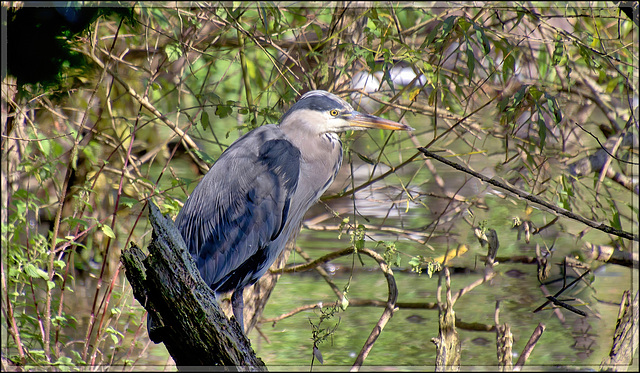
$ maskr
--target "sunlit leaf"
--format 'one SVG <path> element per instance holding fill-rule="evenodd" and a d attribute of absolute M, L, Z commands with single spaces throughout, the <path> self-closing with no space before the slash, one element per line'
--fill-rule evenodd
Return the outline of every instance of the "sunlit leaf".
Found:
<path fill-rule="evenodd" d="M 167 57 L 168 58 L 170 62 L 174 62 L 179 59 L 182 55 L 182 50 L 179 45 L 179 44 L 175 43 L 171 43 L 166 45 L 165 50 Z"/>
<path fill-rule="evenodd" d="M 349 301 L 346 293 L 343 293 L 343 295 L 341 303 L 341 309 L 344 311 L 346 311 L 349 305 Z"/>
<path fill-rule="evenodd" d="M 25 271 L 29 277 L 34 278 L 40 278 L 46 280 L 50 279 L 49 278 L 48 274 L 46 272 L 32 264 L 33 263 L 29 263 L 24 267 Z"/>
<path fill-rule="evenodd" d="M 115 239 L 115 235 L 112 229 L 108 225 L 104 225 L 104 224 L 100 227 L 104 234 L 110 238 Z"/>

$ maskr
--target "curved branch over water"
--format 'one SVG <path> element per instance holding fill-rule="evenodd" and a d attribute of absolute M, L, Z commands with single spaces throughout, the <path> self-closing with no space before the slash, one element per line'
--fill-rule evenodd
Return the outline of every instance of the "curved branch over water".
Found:
<path fill-rule="evenodd" d="M 383 272 L 387 281 L 388 287 L 388 299 L 383 313 L 370 334 L 352 366 L 351 371 L 358 371 L 371 350 L 375 342 L 384 328 L 395 312 L 398 292 L 394 276 L 391 269 L 380 255 L 374 251 L 366 248 L 362 248 L 357 250 L 357 252 L 364 254 L 376 260 Z M 315 260 L 307 263 L 291 267 L 284 268 L 281 272 L 286 273 L 305 271 L 312 269 L 322 264 L 335 259 L 339 257 L 348 255 L 356 251 L 352 246 L 326 255 Z"/>

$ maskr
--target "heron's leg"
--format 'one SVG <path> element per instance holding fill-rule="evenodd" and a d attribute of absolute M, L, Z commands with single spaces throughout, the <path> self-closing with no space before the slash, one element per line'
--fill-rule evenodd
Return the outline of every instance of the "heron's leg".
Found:
<path fill-rule="evenodd" d="M 236 320 L 240 325 L 243 332 L 244 332 L 244 328 L 243 309 L 244 305 L 243 298 L 243 289 L 235 289 L 231 297 L 231 302 L 234 316 Z"/>

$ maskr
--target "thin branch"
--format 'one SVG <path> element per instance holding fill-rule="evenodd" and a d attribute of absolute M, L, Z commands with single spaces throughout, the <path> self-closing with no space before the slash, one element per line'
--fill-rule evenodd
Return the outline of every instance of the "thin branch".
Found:
<path fill-rule="evenodd" d="M 332 308 L 340 305 L 341 301 L 335 301 L 333 302 L 321 302 L 300 306 L 288 312 L 272 318 L 264 318 L 259 321 L 259 324 L 276 323 L 280 321 L 293 316 L 299 313 L 319 307 L 326 308 Z M 438 307 L 437 303 L 431 302 L 397 302 L 395 306 L 399 309 L 411 309 L 434 310 Z M 374 299 L 349 299 L 349 307 L 386 307 L 387 302 Z M 483 324 L 473 323 L 462 323 L 466 326 L 462 329 L 488 331 L 492 330 L 490 325 L 488 328 Z M 459 322 L 457 318 L 455 322 Z"/>
<path fill-rule="evenodd" d="M 469 292 L 475 288 L 476 287 L 484 283 L 489 281 L 495 277 L 496 273 L 495 271 L 488 271 L 488 273 L 485 273 L 482 277 L 465 287 L 461 289 L 457 292 L 455 296 L 452 297 L 452 305 L 454 305 L 459 298 L 463 295 Z"/>
<path fill-rule="evenodd" d="M 132 97 L 159 119 L 175 132 L 178 137 L 187 144 L 189 148 L 199 150 L 200 148 L 188 134 L 170 120 L 150 103 L 147 98 L 137 93 L 119 74 L 107 67 L 106 70 Z M 208 171 L 208 167 L 198 158 L 191 152 L 189 152 L 192 158 L 204 174 Z M 89 57 L 101 68 L 105 68 L 106 64 L 93 54 L 85 54 Z M 167 142 L 171 140 L 170 138 Z"/>
<path fill-rule="evenodd" d="M 529 340 L 525 346 L 521 355 L 513 368 L 513 371 L 520 371 L 533 350 L 545 329 L 545 325 L 541 323 L 536 327 L 533 333 Z"/>
<path fill-rule="evenodd" d="M 526 193 L 498 181 L 493 178 L 489 178 L 468 168 L 448 160 L 422 147 L 418 148 L 425 156 L 431 157 L 449 166 L 461 171 L 469 174 L 483 181 L 512 193 L 519 197 L 540 205 L 550 210 L 574 220 L 581 222 L 586 225 L 609 234 L 615 235 L 629 240 L 640 241 L 640 237 L 629 232 L 620 230 L 607 225 L 603 223 L 599 224 L 565 209 L 558 207 L 547 202 L 532 194 Z"/>
<path fill-rule="evenodd" d="M 384 273 L 388 286 L 388 298 L 387 305 L 382 315 L 366 341 L 355 362 L 350 371 L 358 371 L 371 350 L 373 346 L 386 324 L 391 318 L 396 309 L 396 304 L 398 293 L 393 272 L 381 256 L 374 251 L 364 248 L 362 248 L 357 251 L 369 256 L 376 260 Z"/>
<path fill-rule="evenodd" d="M 574 121 L 575 126 L 576 125 L 585 132 L 595 139 L 598 144 L 603 151 L 607 153 L 610 157 L 622 163 L 626 163 L 634 165 L 638 165 L 640 163 L 626 160 L 617 157 L 609 151 L 601 141 L 591 132 L 582 126 L 578 123 Z M 613 153 L 615 153 L 617 149 L 627 135 L 626 134 L 620 136 L 616 141 L 613 147 Z M 631 121 L 631 117 L 628 122 Z M 633 135 L 628 135 L 631 136 Z"/>

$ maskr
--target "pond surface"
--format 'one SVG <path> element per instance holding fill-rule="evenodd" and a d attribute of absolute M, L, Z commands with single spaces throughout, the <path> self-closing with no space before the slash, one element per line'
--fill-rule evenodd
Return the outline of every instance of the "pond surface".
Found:
<path fill-rule="evenodd" d="M 497 275 L 491 282 L 477 287 L 460 298 L 455 305 L 456 316 L 463 322 L 493 325 L 496 301 L 500 300 L 500 322 L 509 324 L 514 337 L 514 363 L 537 325 L 542 322 L 547 328 L 527 362 L 527 366 L 541 366 L 549 368 L 553 366 L 598 366 L 610 349 L 620 300 L 624 289 L 631 289 L 631 271 L 618 266 L 606 265 L 597 270 L 593 287 L 565 291 L 562 297 L 578 297 L 588 305 L 568 301 L 588 314 L 586 318 L 563 309 L 564 323 L 559 320 L 550 309 L 535 313 L 531 312 L 546 300 L 540 289 L 535 265 L 515 263 L 501 263 L 495 267 Z M 421 367 L 432 370 L 435 362 L 435 346 L 430 339 L 438 336 L 438 310 L 432 309 L 400 308 L 387 325 L 365 362 L 365 366 Z M 317 309 L 303 312 L 273 324 L 263 324 L 249 336 L 258 355 L 273 369 L 309 369 L 312 358 L 312 329 L 310 323 L 318 324 L 320 313 Z M 326 367 L 351 365 L 384 309 L 373 307 L 350 307 L 322 325 L 328 328 L 334 327 L 339 319 L 339 324 L 332 336 L 319 346 Z M 320 276 L 312 273 L 282 275 L 263 314 L 264 318 L 273 318 L 303 305 L 334 302 L 336 297 Z M 495 332 L 474 331 L 457 328 L 462 344 L 462 363 L 468 368 L 490 367 L 497 365 Z M 387 283 L 374 261 L 364 256 L 365 267 L 356 259 L 349 292 L 349 299 L 371 299 L 386 301 Z M 419 275 L 405 271 L 395 271 L 399 292 L 398 302 L 435 303 L 438 276 Z M 451 277 L 451 288 L 455 292 L 482 277 L 484 264 L 479 260 L 474 271 L 475 253 L 482 254 L 478 243 L 467 253 L 449 264 L 454 267 L 472 269 L 467 271 L 454 271 Z M 348 271 L 337 271 L 332 280 L 342 289 L 349 281 Z M 546 287 L 554 294 L 563 286 L 561 280 Z M 556 265 L 551 278 L 562 278 Z M 310 235 L 302 233 L 299 242 L 304 248 L 304 241 Z M 323 240 L 330 248 L 338 243 Z M 313 369 L 323 369 L 316 360 Z"/>
<path fill-rule="evenodd" d="M 503 262 L 495 266 L 496 276 L 490 281 L 461 296 L 454 306 L 459 323 L 458 331 L 462 346 L 462 363 L 465 370 L 490 370 L 497 364 L 495 331 L 470 330 L 459 326 L 466 324 L 494 325 L 495 301 L 500 301 L 500 323 L 509 323 L 513 337 L 513 359 L 514 365 L 537 324 L 543 323 L 546 329 L 526 363 L 526 367 L 550 370 L 556 367 L 597 368 L 610 349 L 621 297 L 624 290 L 632 288 L 632 275 L 637 277 L 637 271 L 615 265 L 602 265 L 594 271 L 595 277 L 589 276 L 591 288 L 582 283 L 563 292 L 562 298 L 580 298 L 568 303 L 587 313 L 587 318 L 565 310 L 561 310 L 564 320 L 560 320 L 549 307 L 537 313 L 531 312 L 547 300 L 538 283 L 536 264 Z M 438 274 L 430 278 L 425 272 L 419 275 L 407 269 L 408 256 L 403 255 L 400 266 L 393 269 L 399 291 L 398 303 L 422 303 L 425 308 L 399 308 L 384 329 L 363 366 L 375 369 L 386 367 L 404 370 L 434 370 L 436 348 L 431 339 L 438 336 L 438 310 L 428 307 L 436 302 Z M 254 349 L 271 370 L 311 370 L 313 351 L 311 323 L 318 325 L 321 313 L 317 307 L 273 323 L 261 324 L 249 334 Z M 383 311 L 382 307 L 368 307 L 350 306 L 322 323 L 320 327 L 335 331 L 318 345 L 324 364 L 314 361 L 313 370 L 345 369 L 351 366 L 372 329 Z M 314 271 L 282 275 L 263 313 L 263 318 L 272 319 L 304 305 L 329 304 L 337 299 L 323 278 Z M 377 300 L 385 302 L 387 298 L 387 283 L 377 264 L 362 254 L 363 265 L 358 257 L 350 256 L 335 260 L 328 268 L 333 282 L 341 289 L 349 285 L 348 298 L 353 300 Z M 449 262 L 451 270 L 451 288 L 454 293 L 482 277 L 485 263 L 477 257 L 486 253 L 470 231 L 465 237 L 461 232 L 456 240 L 467 245 L 470 250 Z M 339 240 L 337 231 L 313 231 L 304 228 L 296 241 L 313 259 L 349 246 L 349 235 L 344 233 Z M 498 232 L 501 245 L 498 256 L 535 255 L 535 238 L 528 244 L 518 239 L 516 230 L 505 229 Z M 559 263 L 565 255 L 572 255 L 581 243 L 557 236 L 552 263 Z M 444 255 L 444 251 L 420 249 L 413 243 L 403 246 L 400 238 L 398 246 L 405 247 L 411 255 L 421 254 L 435 258 Z M 552 295 L 562 288 L 561 265 L 554 264 L 550 279 L 560 280 L 546 286 Z M 152 345 L 149 349 L 150 360 L 157 364 L 167 363 L 165 347 Z M 297 253 L 291 253 L 289 264 L 299 264 L 305 262 Z M 580 275 L 570 271 L 566 284 Z M 367 247 L 374 248 L 375 242 L 367 241 Z"/>
<path fill-rule="evenodd" d="M 496 302 L 500 301 L 500 323 L 509 323 L 513 337 L 513 359 L 514 365 L 537 325 L 543 323 L 546 329 L 526 363 L 527 368 L 551 369 L 559 367 L 597 368 L 610 349 L 621 297 L 624 290 L 632 289 L 632 274 L 637 279 L 637 271 L 614 265 L 593 266 L 595 275 L 585 277 L 592 281 L 590 288 L 583 283 L 562 293 L 562 298 L 580 298 L 566 302 L 587 313 L 586 318 L 566 310 L 561 311 L 565 321 L 560 321 L 551 308 L 535 313 L 531 312 L 546 301 L 537 278 L 536 264 L 504 262 L 495 266 L 496 276 L 488 283 L 482 284 L 460 298 L 453 307 L 459 322 L 458 332 L 462 345 L 462 363 L 465 369 L 490 370 L 497 364 L 495 331 L 466 330 L 459 325 L 475 323 L 493 327 Z M 419 206 L 420 201 L 397 200 L 402 190 L 389 178 L 357 193 L 355 202 L 347 197 L 315 205 L 307 216 L 309 228 L 321 224 L 334 228 L 326 231 L 302 229 L 296 244 L 313 258 L 350 246 L 349 232 L 343 232 L 340 239 L 338 227 L 344 217 L 349 217 L 349 224 L 367 224 L 366 247 L 384 253 L 384 248 L 376 245 L 377 240 L 395 243 L 400 255 L 400 266 L 393 268 L 399 292 L 398 303 L 422 303 L 426 306 L 436 302 L 438 274 L 430 278 L 425 271 L 420 275 L 410 271 L 409 260 L 416 255 L 435 259 L 463 243 L 469 251 L 450 261 L 452 291 L 456 292 L 484 276 L 484 262 L 477 256 L 485 255 L 469 223 L 464 223 L 460 217 L 439 213 L 454 210 L 445 199 L 431 198 L 426 206 Z M 526 243 L 511 226 L 514 217 L 529 215 L 538 228 L 552 220 L 554 216 L 529 207 L 522 201 L 513 201 L 475 181 L 468 182 L 459 172 L 445 172 L 440 175 L 447 181 L 447 187 L 460 195 L 482 200 L 484 208 L 474 206 L 468 218 L 476 226 L 483 225 L 496 230 L 500 241 L 498 257 L 535 256 L 536 244 L 553 249 L 551 280 L 560 280 L 546 287 L 554 295 L 562 286 L 561 262 L 565 256 L 575 257 L 584 242 L 590 242 L 590 232 L 581 240 L 574 235 L 585 227 L 564 218 Z M 431 339 L 438 336 L 438 309 L 399 307 L 381 334 L 365 362 L 365 367 L 417 370 L 434 370 L 436 348 Z M 313 359 L 312 324 L 318 325 L 321 313 L 317 307 L 274 323 L 261 324 L 249 334 L 254 349 L 271 370 L 309 370 Z M 313 370 L 346 369 L 352 365 L 369 334 L 383 312 L 383 308 L 351 306 L 322 323 L 321 328 L 334 331 L 318 346 L 324 363 L 313 362 Z M 262 316 L 270 320 L 301 306 L 333 303 L 337 298 L 323 278 L 314 271 L 281 275 Z M 387 302 L 387 284 L 376 262 L 363 255 L 361 260 L 353 255 L 335 260 L 327 268 L 339 289 L 349 286 L 348 298 L 352 300 L 375 300 Z M 163 346 L 151 345 L 147 351 L 149 363 L 164 365 L 169 359 Z M 332 187 L 334 193 L 349 186 L 348 163 Z M 430 173 L 414 168 L 398 175 L 407 186 L 406 177 L 416 174 L 415 179 L 430 180 Z M 359 182 L 366 181 L 371 173 L 371 166 L 361 164 L 352 171 Z M 300 264 L 305 261 L 297 253 L 292 253 L 288 264 Z M 412 188 L 428 190 L 432 183 L 428 182 Z M 570 271 L 567 283 L 581 274 Z M 436 231 L 429 225 L 440 218 Z M 331 217 L 333 211 L 340 213 L 340 218 Z M 375 174 L 386 171 L 380 165 Z M 354 205 L 359 214 L 354 217 Z"/>

